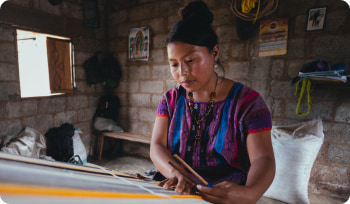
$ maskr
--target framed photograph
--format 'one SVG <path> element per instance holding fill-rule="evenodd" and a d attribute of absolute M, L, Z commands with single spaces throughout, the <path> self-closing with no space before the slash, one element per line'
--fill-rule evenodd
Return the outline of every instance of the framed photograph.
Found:
<path fill-rule="evenodd" d="M 134 28 L 130 30 L 129 39 L 129 59 L 132 60 L 148 60 L 149 56 L 149 28 L 147 27 L 143 27 L 139 28 Z"/>
<path fill-rule="evenodd" d="M 323 30 L 325 25 L 327 9 L 327 7 L 319 7 L 317 8 L 310 8 L 308 11 L 307 21 L 306 26 L 306 31 L 314 31 Z"/>

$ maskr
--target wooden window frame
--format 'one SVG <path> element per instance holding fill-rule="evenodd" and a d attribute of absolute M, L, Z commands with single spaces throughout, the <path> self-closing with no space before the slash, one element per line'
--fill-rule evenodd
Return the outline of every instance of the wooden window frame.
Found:
<path fill-rule="evenodd" d="M 18 28 L 17 31 L 33 33 L 33 35 L 43 35 L 46 39 L 47 68 L 49 75 L 49 84 L 50 94 L 46 95 L 38 95 L 34 94 L 31 96 L 20 96 L 23 98 L 30 98 L 47 97 L 64 94 L 74 94 L 76 87 L 75 82 L 74 57 L 74 49 L 73 44 L 71 38 L 55 35 L 37 32 L 29 30 Z M 17 35 L 16 40 L 20 40 Z M 21 83 L 21 79 L 19 79 L 19 83 Z"/>
<path fill-rule="evenodd" d="M 50 87 L 51 93 L 67 93 L 71 94 L 74 93 L 73 73 L 72 58 L 71 52 L 72 52 L 71 44 L 71 40 L 66 40 L 49 37 L 46 38 L 47 46 L 48 70 L 49 71 Z"/>

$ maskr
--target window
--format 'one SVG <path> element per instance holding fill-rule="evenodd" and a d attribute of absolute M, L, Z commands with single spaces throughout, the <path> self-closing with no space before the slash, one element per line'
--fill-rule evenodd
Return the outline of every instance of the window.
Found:
<path fill-rule="evenodd" d="M 21 30 L 17 30 L 17 42 L 18 62 L 19 70 L 20 90 L 22 98 L 48 96 L 67 93 L 73 93 L 74 83 L 74 71 L 72 65 L 73 60 L 71 39 L 69 38 Z"/>

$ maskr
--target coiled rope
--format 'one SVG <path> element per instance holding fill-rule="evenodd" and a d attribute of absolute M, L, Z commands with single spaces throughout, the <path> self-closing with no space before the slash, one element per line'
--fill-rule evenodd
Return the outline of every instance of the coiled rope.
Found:
<path fill-rule="evenodd" d="M 256 4 L 257 0 L 243 0 L 241 4 L 243 14 L 244 13 L 249 13 L 254 7 L 255 9 L 255 2 Z M 259 0 L 259 2 L 260 4 L 260 0 Z"/>
<path fill-rule="evenodd" d="M 271 14 L 272 13 L 277 9 L 278 5 L 278 0 L 242 0 L 243 1 L 236 0 L 232 0 L 232 3 L 230 4 L 230 8 L 233 13 L 239 18 L 246 21 L 254 21 L 254 24 L 255 23 L 257 19 L 264 17 Z M 258 1 L 258 6 L 256 14 L 252 13 L 250 13 L 252 9 L 254 9 L 257 1 Z M 239 7 L 240 5 L 241 7 L 241 12 L 239 8 Z"/>
<path fill-rule="evenodd" d="M 260 7 L 260 2 L 261 2 L 260 0 L 243 0 L 241 4 L 242 12 L 246 14 L 250 12 L 251 10 L 255 8 L 255 5 L 257 1 L 258 1 L 258 6 L 254 21 L 252 22 L 255 23 L 256 21 L 259 13 Z"/>

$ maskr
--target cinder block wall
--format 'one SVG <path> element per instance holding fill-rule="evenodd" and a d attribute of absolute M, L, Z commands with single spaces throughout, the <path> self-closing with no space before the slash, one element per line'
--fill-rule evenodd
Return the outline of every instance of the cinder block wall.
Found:
<path fill-rule="evenodd" d="M 81 5 L 81 1 L 64 1 L 60 4 L 55 6 L 51 5 L 48 0 L 10 0 L 4 3 L 0 11 L 0 137 L 5 136 L 15 136 L 26 126 L 39 130 L 43 135 L 50 128 L 59 126 L 64 123 L 70 123 L 82 130 L 82 140 L 89 154 L 91 144 L 95 144 L 95 139 L 91 133 L 91 120 L 96 109 L 97 102 L 99 97 L 104 91 L 102 85 L 87 86 L 85 78 L 85 74 L 82 64 L 88 58 L 96 51 L 103 51 L 105 48 L 104 24 L 98 29 L 86 27 L 83 20 L 83 13 Z M 37 32 L 59 35 L 71 38 L 74 44 L 75 72 L 77 88 L 74 95 L 66 95 L 41 98 L 36 98 L 20 99 L 18 68 L 17 67 L 16 28 L 27 29 Z M 100 1 L 99 9 L 103 9 L 104 1 Z M 101 15 L 101 22 L 103 23 L 103 15 Z"/>
<path fill-rule="evenodd" d="M 258 34 L 245 41 L 240 40 L 236 31 L 236 19 L 229 7 L 230 0 L 204 0 L 214 13 L 214 20 L 213 25 L 219 37 L 221 52 L 221 59 L 226 71 L 226 77 L 243 83 L 259 91 L 271 109 L 274 125 L 285 125 L 313 119 L 319 117 L 323 120 L 324 126 L 325 140 L 313 168 L 309 188 L 309 193 L 320 194 L 347 199 L 350 191 L 350 91 L 350 84 L 341 84 L 327 83 L 313 86 L 311 94 L 313 107 L 311 114 L 303 118 L 296 115 L 295 110 L 298 98 L 294 96 L 295 86 L 290 85 L 292 78 L 296 76 L 304 64 L 319 59 L 326 60 L 332 65 L 339 63 L 345 63 L 348 70 L 350 65 L 350 10 L 345 2 L 338 0 L 313 0 L 309 1 L 295 0 L 280 0 L 278 9 L 271 17 L 287 17 L 289 21 L 288 53 L 282 56 L 258 57 Z M 170 74 L 165 45 L 165 40 L 168 32 L 179 18 L 176 11 L 187 4 L 190 0 L 120 0 L 111 2 L 108 23 L 108 43 L 110 50 L 115 52 L 123 68 L 124 75 L 120 86 L 116 92 L 122 101 L 122 109 L 121 122 L 124 128 L 128 131 L 144 135 L 151 136 L 157 105 L 163 93 L 176 85 Z M 150 30 L 150 59 L 146 61 L 128 61 L 128 36 L 130 28 L 149 26 Z M 320 6 L 328 6 L 327 17 L 324 31 L 304 32 L 308 9 Z"/>

